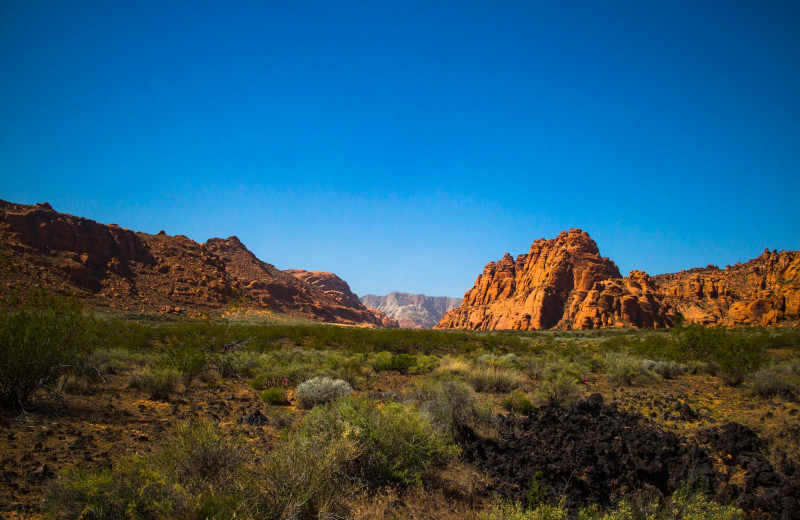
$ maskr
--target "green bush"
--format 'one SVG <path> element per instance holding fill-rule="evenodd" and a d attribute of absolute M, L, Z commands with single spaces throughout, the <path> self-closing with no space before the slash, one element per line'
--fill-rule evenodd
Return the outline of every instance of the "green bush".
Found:
<path fill-rule="evenodd" d="M 551 505 L 553 504 L 542 504 L 532 509 L 528 509 L 518 502 L 500 501 L 495 503 L 486 511 L 479 515 L 479 520 L 566 520 L 568 517 L 568 511 L 563 504 Z"/>
<path fill-rule="evenodd" d="M 694 324 L 684 327 L 676 327 L 671 333 L 671 342 L 665 353 L 671 360 L 713 361 L 719 368 L 719 375 L 728 385 L 737 386 L 743 382 L 747 375 L 755 371 L 765 364 L 768 360 L 765 350 L 765 344 L 757 338 L 742 331 L 732 331 L 720 326 L 710 327 Z"/>
<path fill-rule="evenodd" d="M 496 502 L 478 517 L 482 520 L 565 520 L 572 517 L 583 520 L 741 520 L 745 518 L 743 511 L 734 505 L 721 505 L 709 499 L 701 493 L 692 493 L 685 490 L 678 490 L 662 504 L 657 501 L 636 507 L 632 501 L 622 500 L 614 510 L 603 510 L 594 505 L 586 506 L 580 509 L 575 516 L 571 516 L 563 501 L 557 504 L 543 504 L 527 509 L 520 503 L 504 501 Z"/>
<path fill-rule="evenodd" d="M 651 382 L 658 378 L 654 372 L 645 368 L 640 360 L 623 353 L 609 353 L 606 358 L 606 372 L 608 379 L 612 384 L 619 385 L 643 385 Z"/>
<path fill-rule="evenodd" d="M 441 465 L 456 454 L 458 450 L 451 442 L 449 436 L 436 429 L 427 417 L 419 413 L 412 406 L 396 403 L 387 403 L 382 406 L 368 399 L 350 397 L 328 405 L 315 408 L 305 418 L 299 429 L 300 435 L 324 445 L 346 438 L 353 439 L 358 453 L 347 469 L 348 474 L 372 485 L 391 483 L 406 485 L 412 484 L 417 485 L 428 471 Z"/>
<path fill-rule="evenodd" d="M 179 482 L 184 486 L 191 489 L 204 490 L 210 487 L 220 490 L 235 490 L 236 484 L 244 472 L 245 454 L 240 438 L 223 435 L 217 426 L 209 420 L 205 419 L 189 423 L 179 424 L 158 456 L 157 460 L 162 472 L 175 482 Z"/>
<path fill-rule="evenodd" d="M 551 406 L 565 406 L 571 403 L 577 396 L 580 391 L 573 375 L 567 372 L 562 372 L 550 379 L 543 381 L 537 390 L 536 397 L 541 401 Z"/>
<path fill-rule="evenodd" d="M 310 409 L 317 405 L 329 403 L 344 396 L 351 394 L 353 390 L 349 383 L 340 379 L 333 379 L 326 377 L 316 377 L 301 384 L 297 387 L 296 396 L 298 403 L 301 408 Z"/>
<path fill-rule="evenodd" d="M 152 454 L 144 457 L 136 456 L 124 459 L 112 469 L 89 470 L 76 468 L 64 470 L 46 492 L 45 509 L 49 517 L 58 519 L 127 520 L 195 519 L 216 518 L 253 518 L 256 491 L 251 487 L 255 479 L 246 466 L 246 453 L 240 439 L 222 435 L 217 426 L 207 420 L 180 425 L 164 446 Z"/>
<path fill-rule="evenodd" d="M 285 388 L 279 387 L 273 387 L 266 389 L 260 393 L 260 398 L 266 403 L 272 405 L 287 405 L 289 404 L 287 396 L 287 392 Z"/>
<path fill-rule="evenodd" d="M 76 468 L 64 470 L 51 485 L 46 495 L 45 510 L 51 518 L 69 520 L 77 519 L 110 520 L 165 520 L 184 517 L 188 512 L 188 496 L 180 486 L 169 482 L 167 477 L 145 459 L 137 457 L 121 460 L 114 469 L 91 470 Z"/>
<path fill-rule="evenodd" d="M 473 389 L 465 383 L 456 379 L 426 378 L 415 390 L 414 395 L 420 406 L 421 412 L 427 415 L 433 424 L 442 431 L 455 435 L 460 428 L 466 426 L 474 428 L 490 423 L 492 419 L 491 407 L 481 406 Z"/>
<path fill-rule="evenodd" d="M 267 455 L 261 474 L 263 486 L 257 502 L 260 517 L 269 520 L 333 518 L 339 502 L 348 497 L 353 491 L 352 479 L 346 472 L 360 452 L 355 439 L 349 434 L 320 442 L 312 437 L 295 435 L 285 439 Z"/>
<path fill-rule="evenodd" d="M 642 363 L 642 367 L 646 370 L 650 370 L 665 379 L 672 379 L 686 372 L 687 370 L 687 365 L 673 361 L 662 361 L 644 360 Z"/>
<path fill-rule="evenodd" d="M 143 373 L 132 376 L 129 383 L 130 388 L 145 390 L 152 400 L 157 400 L 168 401 L 178 382 L 178 373 L 171 369 L 151 369 Z"/>
<path fill-rule="evenodd" d="M 75 301 L 50 295 L 42 290 L 32 292 L 24 302 L 15 294 L 0 302 L 0 407 L 20 409 L 25 406 L 35 393 L 42 390 L 57 393 L 62 379 L 84 367 L 94 348 L 91 321 L 83 315 L 81 307 Z"/>
<path fill-rule="evenodd" d="M 192 382 L 200 373 L 204 371 L 207 365 L 207 360 L 205 355 L 201 349 L 191 345 L 182 345 L 178 344 L 173 346 L 167 350 L 167 357 L 169 365 L 180 374 L 185 389 L 188 390 Z"/>
<path fill-rule="evenodd" d="M 751 389 L 753 393 L 766 397 L 777 396 L 779 395 L 787 398 L 791 398 L 800 395 L 800 371 L 797 370 L 797 365 L 789 363 L 778 363 L 768 368 L 756 372 L 750 376 L 747 386 Z"/>
<path fill-rule="evenodd" d="M 503 400 L 502 404 L 505 409 L 512 413 L 526 415 L 534 408 L 534 404 L 526 394 L 520 390 L 516 390 Z"/>

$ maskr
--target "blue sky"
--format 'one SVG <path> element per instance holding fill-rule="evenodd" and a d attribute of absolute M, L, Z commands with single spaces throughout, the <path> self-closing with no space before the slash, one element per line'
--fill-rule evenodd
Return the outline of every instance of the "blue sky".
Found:
<path fill-rule="evenodd" d="M 587 230 L 625 274 L 636 267 L 655 274 L 714 263 L 722 267 L 757 256 L 765 248 L 800 249 L 800 3 L 794 1 L 556 2 L 235 2 L 29 2 L 0 0 L 0 198 L 23 203 L 48 201 L 58 210 L 151 233 L 185 234 L 196 240 L 237 235 L 261 258 L 280 267 L 336 271 L 359 294 L 399 291 L 462 296 L 488 261 L 527 252 L 532 241 L 575 226 Z"/>

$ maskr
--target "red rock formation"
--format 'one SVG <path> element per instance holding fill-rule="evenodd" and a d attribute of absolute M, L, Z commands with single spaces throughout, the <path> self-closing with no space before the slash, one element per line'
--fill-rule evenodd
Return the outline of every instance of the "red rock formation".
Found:
<path fill-rule="evenodd" d="M 498 263 L 490 262 L 476 281 L 474 287 L 466 293 L 461 306 L 445 314 L 435 328 L 464 328 L 480 330 L 507 329 L 527 330 L 556 328 L 571 329 L 585 329 L 614 326 L 661 327 L 671 325 L 672 313 L 661 301 L 650 278 L 644 272 L 634 271 L 628 279 L 622 278 L 617 267 L 611 260 L 600 256 L 596 243 L 581 229 L 572 229 L 559 235 L 554 239 L 539 239 L 533 243 L 528 254 L 519 255 L 515 260 L 507 253 Z"/>
<path fill-rule="evenodd" d="M 284 271 L 307 284 L 314 286 L 325 292 L 337 301 L 344 305 L 352 307 L 361 307 L 362 304 L 358 296 L 353 293 L 347 283 L 342 279 L 333 273 L 322 271 L 308 271 L 301 269 L 292 269 Z"/>
<path fill-rule="evenodd" d="M 713 266 L 653 277 L 654 283 L 666 302 L 676 308 L 688 322 L 708 324 L 741 325 L 749 324 L 772 325 L 784 320 L 800 320 L 800 251 L 774 251 L 765 250 L 762 255 L 745 263 L 727 267 L 723 270 Z"/>
<path fill-rule="evenodd" d="M 544 328 L 579 329 L 619 326 L 654 327 L 670 326 L 679 312 L 690 323 L 734 325 L 774 325 L 786 320 L 800 320 L 800 252 L 766 250 L 759 258 L 721 270 L 713 266 L 651 277 L 641 271 L 632 271 L 628 278 L 622 278 L 613 262 L 600 256 L 595 243 L 585 232 L 575 229 L 552 240 L 537 239 L 528 254 L 513 259 L 507 254 L 498 263 L 490 262 L 465 296 L 462 306 L 447 313 L 436 328 L 503 329 L 540 329 Z"/>
<path fill-rule="evenodd" d="M 322 290 L 259 260 L 235 236 L 225 240 L 213 239 L 202 245 L 184 236 L 169 236 L 162 232 L 156 235 L 136 233 L 113 224 L 105 225 L 86 219 L 56 212 L 47 203 L 30 206 L 0 201 L 0 277 L 5 287 L 23 289 L 42 284 L 64 294 L 72 294 L 99 307 L 124 309 L 130 311 L 196 315 L 221 312 L 232 304 L 259 309 L 267 308 L 291 315 L 329 322 L 373 326 L 398 326 L 385 317 L 370 311 L 353 295 L 358 305 L 338 300 Z"/>

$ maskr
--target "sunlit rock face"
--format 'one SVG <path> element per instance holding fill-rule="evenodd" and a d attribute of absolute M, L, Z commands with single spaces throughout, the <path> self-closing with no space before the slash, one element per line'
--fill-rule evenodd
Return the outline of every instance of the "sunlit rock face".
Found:
<path fill-rule="evenodd" d="M 651 277 L 642 271 L 634 270 L 624 279 L 613 261 L 601 256 L 595 242 L 581 229 L 572 229 L 552 239 L 536 239 L 528 253 L 514 258 L 507 254 L 499 261 L 488 263 L 466 295 L 461 306 L 445 314 L 435 328 L 458 328 L 480 330 L 509 329 L 588 329 L 625 326 L 655 328 L 671 326 L 679 314 L 689 323 L 736 325 L 772 325 L 800 318 L 800 253 L 791 251 L 766 251 L 756 259 L 721 270 L 714 266 Z"/>

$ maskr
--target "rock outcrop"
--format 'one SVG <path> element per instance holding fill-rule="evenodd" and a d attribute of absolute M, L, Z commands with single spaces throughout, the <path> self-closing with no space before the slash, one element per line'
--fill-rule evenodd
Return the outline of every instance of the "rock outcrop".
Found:
<path fill-rule="evenodd" d="M 390 317 L 380 310 L 365 306 L 356 294 L 352 292 L 346 281 L 333 273 L 322 271 L 307 271 L 300 268 L 284 271 L 307 285 L 314 287 L 324 293 L 333 301 L 332 305 L 337 305 L 359 311 L 359 319 L 371 322 L 378 326 L 385 328 L 398 328 L 398 322 Z"/>
<path fill-rule="evenodd" d="M 688 322 L 730 325 L 774 325 L 784 320 L 800 320 L 800 251 L 774 251 L 765 250 L 762 255 L 743 264 L 739 263 L 722 270 L 712 265 L 671 274 L 664 274 L 653 277 L 654 283 L 666 302 L 679 311 Z"/>
<path fill-rule="evenodd" d="M 643 327 L 663 327 L 671 325 L 674 315 L 657 294 L 651 278 L 641 271 L 634 271 L 629 278 L 623 279 L 613 261 L 600 255 L 596 243 L 581 229 L 572 229 L 559 235 L 554 239 L 539 239 L 533 243 L 528 254 L 519 255 L 515 260 L 507 253 L 499 262 L 490 262 L 465 296 L 461 306 L 446 314 L 435 328 L 464 328 L 478 330 L 509 329 L 524 330 L 557 328 L 566 329 L 585 329 L 628 326 Z"/>
<path fill-rule="evenodd" d="M 114 224 L 104 225 L 91 220 L 57 212 L 47 203 L 32 206 L 0 201 L 0 280 L 8 288 L 24 290 L 41 284 L 63 294 L 71 294 L 96 306 L 136 312 L 196 315 L 219 313 L 233 306 L 268 310 L 326 322 L 372 326 L 398 326 L 383 315 L 369 310 L 354 295 L 342 300 L 260 260 L 235 237 L 216 239 L 200 244 L 184 236 L 170 236 L 162 231 L 155 235 L 134 232 Z"/>
<path fill-rule="evenodd" d="M 369 307 L 384 311 L 388 316 L 397 320 L 401 328 L 429 329 L 435 326 L 447 311 L 457 307 L 461 304 L 461 298 L 439 297 L 433 297 L 420 294 L 413 294 L 398 292 L 392 292 L 384 296 L 378 296 L 369 294 L 362 297 L 361 302 Z"/>
<path fill-rule="evenodd" d="M 551 240 L 541 239 L 534 242 L 529 253 L 513 258 L 507 254 L 499 262 L 490 262 L 465 296 L 461 306 L 445 314 L 435 328 L 459 328 L 481 330 L 506 329 L 586 329 L 628 326 L 654 328 L 671 326 L 679 315 L 689 323 L 736 325 L 773 325 L 785 320 L 800 320 L 800 252 L 768 251 L 751 261 L 721 270 L 714 266 L 651 277 L 642 271 L 633 270 L 628 277 L 622 278 L 617 267 L 611 260 L 600 256 L 596 243 L 581 229 L 572 229 Z"/>

